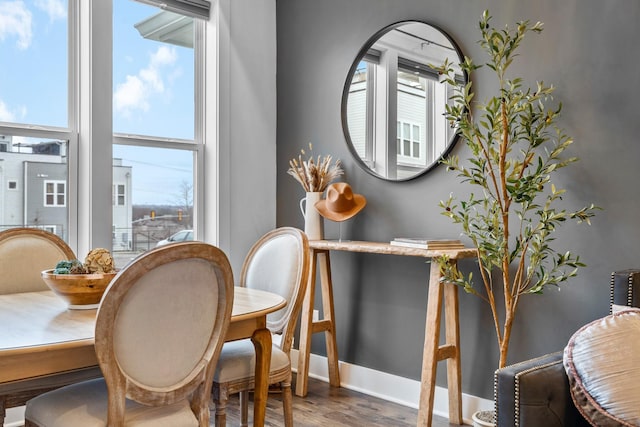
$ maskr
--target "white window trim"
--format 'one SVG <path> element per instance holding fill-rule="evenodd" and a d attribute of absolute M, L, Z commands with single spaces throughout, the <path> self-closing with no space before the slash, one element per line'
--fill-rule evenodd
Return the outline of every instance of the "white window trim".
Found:
<path fill-rule="evenodd" d="M 221 200 L 229 201 L 230 195 L 230 180 L 228 168 L 222 166 L 231 164 L 229 143 L 223 144 L 222 141 L 230 141 L 230 75 L 231 54 L 230 41 L 230 24 L 226 19 L 230 14 L 230 0 L 217 0 L 212 3 L 211 19 L 207 21 L 204 34 L 197 35 L 203 38 L 203 46 L 205 53 L 203 63 L 196 63 L 196 79 L 203 78 L 203 88 L 201 92 L 204 99 L 198 100 L 204 107 L 201 113 L 201 127 L 196 126 L 196 139 L 201 131 L 203 153 L 198 157 L 196 166 L 198 181 L 204 185 L 194 185 L 194 197 L 201 201 L 194 208 L 194 225 L 197 238 L 229 250 L 231 221 L 230 203 L 226 203 L 227 209 L 223 210 Z M 204 73 L 208 71 L 208 79 L 198 76 Z M 228 225 L 221 228 L 221 224 Z M 208 213 L 205 217 L 204 212 Z"/>

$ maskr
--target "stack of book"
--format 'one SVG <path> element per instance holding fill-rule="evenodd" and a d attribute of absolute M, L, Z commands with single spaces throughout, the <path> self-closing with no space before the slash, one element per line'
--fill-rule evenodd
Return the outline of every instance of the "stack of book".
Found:
<path fill-rule="evenodd" d="M 395 238 L 390 243 L 392 246 L 397 246 L 411 247 L 432 250 L 446 250 L 461 249 L 465 248 L 464 244 L 460 240 L 454 239 L 439 239 L 417 238 Z"/>

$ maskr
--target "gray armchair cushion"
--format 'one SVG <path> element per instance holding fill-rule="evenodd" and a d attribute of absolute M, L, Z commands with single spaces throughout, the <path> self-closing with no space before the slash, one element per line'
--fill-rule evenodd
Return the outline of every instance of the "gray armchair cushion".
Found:
<path fill-rule="evenodd" d="M 640 312 L 628 310 L 596 320 L 580 328 L 571 338 L 564 352 L 564 363 L 571 388 L 571 394 L 578 410 L 594 425 L 601 427 L 636 426 L 640 425 Z"/>

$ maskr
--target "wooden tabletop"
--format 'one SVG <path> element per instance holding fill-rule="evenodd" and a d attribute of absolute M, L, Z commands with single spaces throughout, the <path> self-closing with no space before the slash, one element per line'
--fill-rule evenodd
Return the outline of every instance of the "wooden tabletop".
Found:
<path fill-rule="evenodd" d="M 84 310 L 76 310 L 68 309 L 66 303 L 50 291 L 0 295 L 0 382 L 9 381 L 54 372 L 58 369 L 70 369 L 96 365 L 95 353 L 93 347 L 96 309 Z M 264 327 L 266 314 L 278 310 L 286 305 L 286 300 L 276 294 L 245 288 L 235 287 L 233 312 L 226 340 L 246 338 L 258 327 Z M 78 360 L 68 360 L 71 354 Z"/>
<path fill-rule="evenodd" d="M 249 317 L 254 317 L 259 314 L 267 314 L 282 308 L 286 305 L 286 300 L 279 295 L 272 293 L 255 289 L 250 289 L 236 286 L 234 289 L 234 301 L 231 322 L 237 322 Z"/>
<path fill-rule="evenodd" d="M 384 254 L 408 256 L 414 256 L 427 258 L 431 258 L 446 254 L 452 259 L 458 259 L 476 257 L 477 253 L 476 249 L 472 248 L 455 249 L 447 250 L 432 250 L 410 247 L 391 245 L 390 243 L 346 240 L 309 240 L 309 247 L 318 250 L 334 250 L 356 252 Z"/>

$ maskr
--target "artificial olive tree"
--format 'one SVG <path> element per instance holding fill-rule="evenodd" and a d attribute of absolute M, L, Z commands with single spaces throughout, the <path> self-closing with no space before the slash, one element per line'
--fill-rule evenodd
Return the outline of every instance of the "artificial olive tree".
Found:
<path fill-rule="evenodd" d="M 445 280 L 461 286 L 467 292 L 478 296 L 489 304 L 500 351 L 499 367 L 506 365 L 512 329 L 521 297 L 527 294 L 540 294 L 547 286 L 557 286 L 576 275 L 578 268 L 585 266 L 576 254 L 555 250 L 554 231 L 569 218 L 588 223 L 597 208 L 592 205 L 571 212 L 559 207 L 564 191 L 553 184 L 552 177 L 556 171 L 577 161 L 576 157 L 565 157 L 565 151 L 574 141 L 555 125 L 561 110 L 561 103 L 550 109 L 554 88 L 539 81 L 534 88 L 527 88 L 522 79 L 509 77 L 507 72 L 526 33 L 541 33 L 543 25 L 539 22 L 532 24 L 528 21 L 518 22 L 515 28 L 498 29 L 491 26 L 489 12 L 485 11 L 479 24 L 482 37 L 479 43 L 490 59 L 482 65 L 477 65 L 468 57 L 460 66 L 470 75 L 482 66 L 490 68 L 499 88 L 494 96 L 483 102 L 475 102 L 471 81 L 452 96 L 445 115 L 456 128 L 471 154 L 464 162 L 454 155 L 443 161 L 449 171 L 455 171 L 462 182 L 472 186 L 467 200 L 457 200 L 452 194 L 447 201 L 439 202 L 444 214 L 461 227 L 463 232 L 477 248 L 480 280 L 462 272 L 445 257 L 439 259 Z M 447 82 L 456 85 L 451 64 L 446 63 L 438 68 Z M 502 299 L 504 303 L 503 311 L 498 308 Z M 497 298 L 500 291 L 504 298 Z"/>

